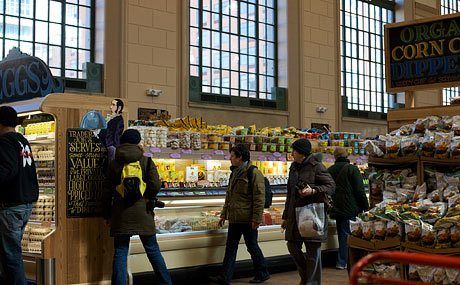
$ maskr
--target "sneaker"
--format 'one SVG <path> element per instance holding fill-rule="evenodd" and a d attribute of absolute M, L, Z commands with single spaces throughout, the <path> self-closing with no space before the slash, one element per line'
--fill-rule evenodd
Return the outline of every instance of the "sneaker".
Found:
<path fill-rule="evenodd" d="M 212 283 L 222 285 L 229 285 L 229 283 L 225 281 L 223 277 L 221 276 L 210 276 L 209 279 Z"/>
<path fill-rule="evenodd" d="M 269 278 L 270 280 L 270 275 L 266 275 L 268 276 L 262 278 L 256 277 L 255 277 L 248 282 L 250 283 L 262 283 L 268 280 Z"/>
<path fill-rule="evenodd" d="M 346 265 L 344 266 L 336 265 L 336 269 L 340 270 L 344 270 L 348 268 L 347 267 Z"/>

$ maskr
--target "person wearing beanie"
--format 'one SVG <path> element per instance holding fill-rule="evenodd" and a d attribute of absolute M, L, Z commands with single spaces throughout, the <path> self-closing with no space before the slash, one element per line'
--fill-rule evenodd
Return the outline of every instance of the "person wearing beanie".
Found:
<path fill-rule="evenodd" d="M 27 139 L 22 135 L 16 132 L 15 128 L 18 123 L 18 117 L 16 111 L 11 107 L 3 105 L 0 109 L 0 182 L 1 186 L 0 197 L 0 268 L 3 269 L 3 274 L 0 269 L 0 284 L 26 284 L 26 279 L 23 264 L 21 242 L 24 230 L 27 224 L 32 211 L 32 203 L 37 201 L 39 190 L 34 160 L 30 145 Z"/>
<path fill-rule="evenodd" d="M 368 210 L 369 206 L 367 198 L 364 189 L 363 178 L 359 170 L 356 166 L 349 164 L 347 148 L 338 147 L 334 150 L 335 164 L 328 169 L 329 172 L 334 179 L 336 184 L 336 190 L 332 198 L 334 206 L 331 213 L 331 217 L 335 219 L 337 229 L 339 244 L 339 248 L 336 266 L 337 269 L 346 269 L 348 261 L 348 246 L 347 242 L 350 231 L 350 220 L 354 220 L 359 213 Z"/>
<path fill-rule="evenodd" d="M 116 148 L 115 159 L 109 163 L 108 172 L 104 185 L 105 191 L 104 197 L 105 211 L 105 218 L 110 221 L 110 233 L 114 238 L 114 253 L 112 279 L 112 284 L 127 284 L 127 259 L 131 235 L 139 235 L 150 262 L 162 285 L 172 285 L 171 278 L 159 248 L 157 240 L 153 209 L 161 185 L 157 169 L 152 159 L 143 155 L 143 150 L 139 145 L 141 138 L 140 133 L 134 129 L 126 129 L 120 137 L 120 145 Z M 133 178 L 131 171 L 128 176 L 123 176 L 127 170 L 140 169 Z"/>
<path fill-rule="evenodd" d="M 282 227 L 285 231 L 285 237 L 288 249 L 297 267 L 301 280 L 299 284 L 303 285 L 310 284 L 321 284 L 322 267 L 321 260 L 321 242 L 327 241 L 327 219 L 325 219 L 325 225 L 326 229 L 323 235 L 315 238 L 310 238 L 302 237 L 298 229 L 296 214 L 296 208 L 316 203 L 323 203 L 328 206 L 329 197 L 333 195 L 335 188 L 335 184 L 333 179 L 324 166 L 311 151 L 312 147 L 310 141 L 306 139 L 299 139 L 292 144 L 292 157 L 295 159 L 290 168 L 288 183 L 288 191 L 284 211 L 282 217 Z M 304 244 L 306 248 L 306 255 L 301 251 Z"/>

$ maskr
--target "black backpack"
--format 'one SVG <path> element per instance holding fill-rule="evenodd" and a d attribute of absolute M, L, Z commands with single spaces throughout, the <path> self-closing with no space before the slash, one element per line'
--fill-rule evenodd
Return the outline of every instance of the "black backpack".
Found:
<path fill-rule="evenodd" d="M 268 179 L 264 176 L 265 188 L 265 199 L 264 208 L 269 208 L 272 204 L 273 193 Z M 248 192 L 252 194 L 253 192 L 253 185 L 252 183 L 253 179 L 253 175 L 254 169 L 258 168 L 257 167 L 251 165 L 248 170 L 247 172 L 248 186 Z"/>

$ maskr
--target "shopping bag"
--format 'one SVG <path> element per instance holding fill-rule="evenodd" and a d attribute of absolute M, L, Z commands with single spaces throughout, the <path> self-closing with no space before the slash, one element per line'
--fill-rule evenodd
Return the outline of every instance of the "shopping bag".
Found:
<path fill-rule="evenodd" d="M 321 239 L 325 235 L 326 225 L 325 227 L 326 219 L 325 211 L 324 207 L 324 203 L 313 203 L 305 206 L 296 208 L 296 219 L 299 232 L 302 237 L 306 238 Z"/>

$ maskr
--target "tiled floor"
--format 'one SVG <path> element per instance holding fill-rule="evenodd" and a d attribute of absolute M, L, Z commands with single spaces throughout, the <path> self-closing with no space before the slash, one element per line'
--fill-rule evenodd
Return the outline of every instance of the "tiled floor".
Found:
<path fill-rule="evenodd" d="M 323 280 L 322 285 L 344 285 L 348 284 L 348 276 L 346 270 L 338 270 L 330 268 L 324 268 L 323 271 Z M 272 274 L 270 279 L 263 284 L 270 285 L 296 285 L 300 282 L 300 278 L 295 270 L 290 272 L 285 272 L 276 274 Z M 232 281 L 232 285 L 236 285 L 249 284 L 248 281 L 252 278 L 243 278 L 245 279 L 240 279 Z"/>

